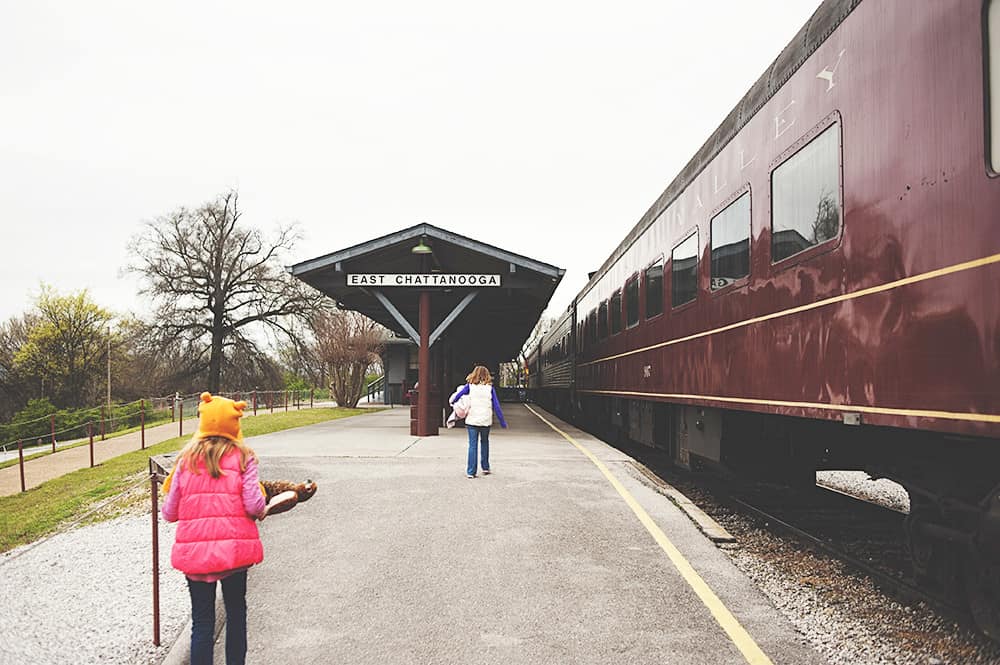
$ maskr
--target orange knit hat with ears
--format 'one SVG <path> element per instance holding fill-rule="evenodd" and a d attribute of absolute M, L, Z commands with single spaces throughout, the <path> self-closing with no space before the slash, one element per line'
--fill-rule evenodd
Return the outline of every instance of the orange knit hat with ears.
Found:
<path fill-rule="evenodd" d="M 198 439 L 213 436 L 222 437 L 241 442 L 243 438 L 239 420 L 243 415 L 243 411 L 247 403 L 243 401 L 236 402 L 225 397 L 213 396 L 208 392 L 202 392 L 198 410 L 200 415 L 198 431 L 194 434 Z"/>

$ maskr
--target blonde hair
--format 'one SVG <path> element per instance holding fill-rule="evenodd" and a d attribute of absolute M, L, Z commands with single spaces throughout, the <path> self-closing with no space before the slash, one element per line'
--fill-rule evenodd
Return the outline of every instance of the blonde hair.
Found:
<path fill-rule="evenodd" d="M 467 383 L 474 384 L 492 384 L 492 377 L 489 371 L 485 366 L 477 365 L 471 373 L 466 378 Z"/>
<path fill-rule="evenodd" d="M 240 470 L 245 472 L 247 459 L 257 459 L 256 453 L 242 442 L 219 436 L 210 436 L 206 437 L 195 437 L 183 448 L 179 455 L 178 464 L 183 464 L 185 469 L 194 473 L 199 473 L 198 462 L 203 462 L 206 469 L 214 479 L 222 475 L 220 461 L 229 451 L 235 448 L 240 451 Z"/>

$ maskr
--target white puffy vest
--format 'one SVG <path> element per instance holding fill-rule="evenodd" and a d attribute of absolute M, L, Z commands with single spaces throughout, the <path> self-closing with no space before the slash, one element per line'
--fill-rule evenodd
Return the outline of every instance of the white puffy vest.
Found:
<path fill-rule="evenodd" d="M 488 384 L 469 384 L 470 409 L 468 414 L 465 419 L 466 425 L 481 426 L 491 426 L 493 416 L 492 401 L 493 387 Z"/>

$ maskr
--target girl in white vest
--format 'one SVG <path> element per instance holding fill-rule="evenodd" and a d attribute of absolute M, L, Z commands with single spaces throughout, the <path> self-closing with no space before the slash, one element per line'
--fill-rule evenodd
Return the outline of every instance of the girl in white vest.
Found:
<path fill-rule="evenodd" d="M 465 421 L 469 439 L 467 478 L 475 478 L 479 464 L 478 453 L 481 446 L 481 467 L 484 475 L 490 475 L 489 450 L 489 435 L 494 411 L 503 429 L 507 427 L 498 398 L 492 384 L 492 378 L 487 368 L 479 364 L 467 377 L 467 383 L 449 399 L 452 405 L 464 395 L 469 395 L 470 406 Z"/>

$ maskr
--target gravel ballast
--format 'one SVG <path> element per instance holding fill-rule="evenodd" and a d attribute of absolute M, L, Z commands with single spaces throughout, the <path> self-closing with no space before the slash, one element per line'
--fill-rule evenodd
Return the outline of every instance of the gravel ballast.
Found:
<path fill-rule="evenodd" d="M 79 527 L 0 556 L 0 665 L 24 665 L 29 663 L 62 664 L 154 665 L 161 662 L 190 615 L 190 603 L 183 576 L 171 568 L 169 561 L 175 527 L 160 520 L 159 540 L 161 647 L 153 647 L 153 631 L 151 522 L 148 504 L 144 515 L 133 512 L 110 520 Z"/>

